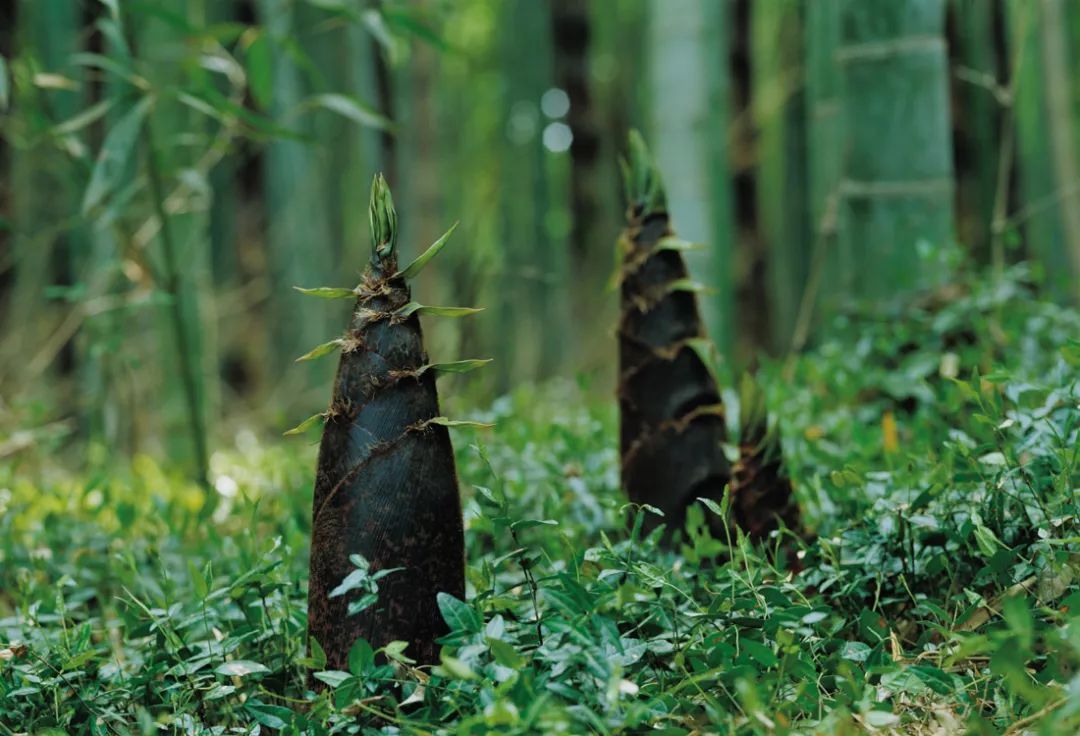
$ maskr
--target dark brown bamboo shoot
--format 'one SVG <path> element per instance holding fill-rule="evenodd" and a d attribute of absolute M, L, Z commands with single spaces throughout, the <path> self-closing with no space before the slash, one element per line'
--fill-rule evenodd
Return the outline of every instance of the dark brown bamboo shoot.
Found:
<path fill-rule="evenodd" d="M 624 166 L 628 204 L 626 229 L 621 239 L 621 316 L 618 331 L 621 468 L 623 484 L 632 502 L 653 505 L 664 512 L 669 532 L 682 527 L 686 507 L 700 497 L 720 500 L 731 473 L 721 445 L 726 435 L 723 407 L 715 379 L 701 356 L 704 334 L 693 286 L 669 220 L 663 184 L 640 136 L 631 133 L 629 159 Z"/>
<path fill-rule="evenodd" d="M 739 456 L 732 470 L 731 495 L 731 513 L 736 524 L 752 538 L 761 540 L 778 528 L 780 521 L 788 529 L 799 530 L 800 516 L 792 486 L 783 466 L 781 442 L 777 428 L 769 425 L 764 393 L 753 377 L 745 373 L 740 388 L 740 423 Z"/>
<path fill-rule="evenodd" d="M 447 427 L 440 423 L 434 368 L 428 364 L 416 308 L 406 281 L 410 268 L 399 273 L 395 246 L 397 222 L 389 191 L 380 175 L 373 183 L 371 205 L 373 256 L 355 293 L 357 298 L 348 332 L 339 342 L 342 352 L 320 447 L 314 497 L 309 599 L 309 634 L 324 648 L 329 669 L 346 669 L 349 650 L 356 639 L 363 636 L 375 649 L 395 640 L 407 641 L 407 654 L 423 664 L 438 661 L 436 639 L 447 631 L 435 599 L 440 591 L 464 598 L 464 544 L 462 519 L 454 459 Z M 354 568 L 349 557 L 359 554 L 370 564 L 370 572 L 401 568 L 380 580 L 378 603 L 350 617 L 348 607 L 360 594 L 330 595 Z"/>

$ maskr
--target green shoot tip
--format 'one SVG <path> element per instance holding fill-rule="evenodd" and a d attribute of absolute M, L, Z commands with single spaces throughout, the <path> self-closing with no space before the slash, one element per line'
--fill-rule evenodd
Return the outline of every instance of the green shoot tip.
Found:
<path fill-rule="evenodd" d="M 397 236 L 397 216 L 389 187 L 383 175 L 379 173 L 374 176 L 372 185 L 369 212 L 373 250 L 372 257 L 372 262 L 378 264 L 392 255 L 395 251 Z"/>
<path fill-rule="evenodd" d="M 667 211 L 666 197 L 660 172 L 650 154 L 643 138 L 635 128 L 629 132 L 627 158 L 620 161 L 627 202 L 634 215 L 641 217 L 653 213 Z"/>

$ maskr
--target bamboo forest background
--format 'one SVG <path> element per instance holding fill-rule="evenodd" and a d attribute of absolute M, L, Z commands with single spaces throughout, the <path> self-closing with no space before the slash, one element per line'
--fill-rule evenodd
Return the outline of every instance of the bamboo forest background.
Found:
<path fill-rule="evenodd" d="M 1080 295 L 1080 3 L 1058 0 L 594 0 L 477 0 L 364 3 L 345 0 L 1 0 L 0 5 L 0 430 L 0 457 L 30 443 L 86 437 L 116 453 L 161 450 L 205 468 L 208 437 L 258 425 L 275 435 L 324 402 L 334 361 L 294 365 L 293 360 L 337 331 L 342 316 L 291 287 L 352 286 L 368 256 L 366 196 L 373 173 L 385 171 L 402 214 L 401 248 L 407 261 L 460 219 L 453 243 L 414 288 L 424 303 L 486 306 L 480 319 L 426 323 L 429 351 L 439 357 L 495 357 L 491 369 L 442 391 L 487 399 L 525 382 L 574 377 L 598 393 L 614 382 L 614 245 L 623 217 L 617 162 L 630 128 L 642 128 L 664 172 L 679 235 L 705 245 L 689 257 L 710 330 L 729 369 L 812 343 L 815 328 L 861 300 L 888 307 L 893 297 L 917 288 L 945 295 L 951 269 L 997 268 L 1029 258 L 1044 290 L 1064 302 Z"/>

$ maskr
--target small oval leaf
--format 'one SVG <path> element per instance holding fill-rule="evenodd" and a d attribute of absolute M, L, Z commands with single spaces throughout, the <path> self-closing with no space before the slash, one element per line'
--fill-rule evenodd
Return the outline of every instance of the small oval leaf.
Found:
<path fill-rule="evenodd" d="M 219 665 L 215 670 L 216 673 L 229 676 L 237 676 L 241 677 L 252 674 L 263 674 L 271 672 L 269 668 L 259 663 L 248 660 L 234 660 Z"/>

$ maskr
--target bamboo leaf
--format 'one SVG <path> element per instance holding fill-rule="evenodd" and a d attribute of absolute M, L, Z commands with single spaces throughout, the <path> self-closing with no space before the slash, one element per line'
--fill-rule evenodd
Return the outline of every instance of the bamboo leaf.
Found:
<path fill-rule="evenodd" d="M 467 427 L 482 428 L 490 428 L 496 426 L 492 423 L 485 423 L 468 420 L 453 420 L 443 416 L 438 416 L 426 421 L 424 425 L 437 425 L 449 428 Z"/>
<path fill-rule="evenodd" d="M 299 435 L 304 433 L 319 423 L 324 419 L 324 415 L 321 412 L 306 419 L 295 427 L 283 433 L 284 436 L 290 436 Z"/>
<path fill-rule="evenodd" d="M 471 315 L 483 311 L 483 308 L 454 307 L 443 307 L 423 305 L 416 302 L 411 302 L 394 311 L 394 315 L 398 317 L 407 317 L 413 314 L 455 318 Z"/>
<path fill-rule="evenodd" d="M 707 288 L 701 283 L 689 278 L 684 278 L 670 282 L 665 290 L 669 293 L 674 292 L 688 292 L 695 293 L 707 291 Z"/>
<path fill-rule="evenodd" d="M 122 80 L 142 90 L 148 90 L 152 87 L 147 80 L 133 71 L 130 67 L 111 58 L 100 54 L 83 52 L 74 54 L 69 58 L 73 64 L 90 68 L 95 68 L 113 75 Z M 123 59 L 122 55 L 117 58 Z"/>
<path fill-rule="evenodd" d="M 392 130 L 394 126 L 392 122 L 369 106 L 350 96 L 334 93 L 318 94 L 306 100 L 302 106 L 306 108 L 318 107 L 338 114 L 360 125 L 381 130 Z"/>
<path fill-rule="evenodd" d="M 272 101 L 273 85 L 273 64 L 272 51 L 266 31 L 264 31 L 256 33 L 246 48 L 245 58 L 248 82 L 248 87 L 259 108 L 264 110 L 268 109 Z"/>
<path fill-rule="evenodd" d="M 311 360 L 327 355 L 340 347 L 344 343 L 340 337 L 317 346 L 303 356 L 297 358 L 295 362 L 299 362 Z"/>
<path fill-rule="evenodd" d="M 434 363 L 425 365 L 418 369 L 417 377 L 430 370 L 435 371 L 436 375 L 447 374 L 457 374 L 466 373 L 486 365 L 492 361 L 492 359 L 471 359 L 459 361 L 442 363 Z"/>
<path fill-rule="evenodd" d="M 74 133 L 102 118 L 111 109 L 115 102 L 115 98 L 107 98 L 53 127 L 52 133 L 56 135 L 66 135 Z M 1 110 L 4 102 L 0 101 Z"/>
<path fill-rule="evenodd" d="M 456 222 L 423 253 L 402 270 L 395 274 L 395 278 L 399 278 L 410 279 L 416 276 L 439 251 L 443 248 L 459 224 Z"/>
<path fill-rule="evenodd" d="M 293 286 L 293 288 L 302 294 L 327 299 L 334 299 L 355 297 L 356 293 L 353 289 L 332 287 L 324 287 L 306 288 Z"/>
<path fill-rule="evenodd" d="M 654 250 L 657 252 L 662 251 L 670 251 L 685 252 L 689 251 L 700 250 L 704 247 L 702 244 L 684 240 L 676 237 L 666 237 L 659 240 Z"/>
<path fill-rule="evenodd" d="M 107 197 L 123 179 L 127 172 L 127 165 L 137 145 L 143 122 L 149 110 L 152 100 L 148 96 L 135 104 L 117 123 L 108 133 L 103 143 L 92 172 L 82 203 L 82 212 L 85 214 L 104 202 Z"/>

